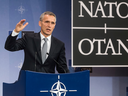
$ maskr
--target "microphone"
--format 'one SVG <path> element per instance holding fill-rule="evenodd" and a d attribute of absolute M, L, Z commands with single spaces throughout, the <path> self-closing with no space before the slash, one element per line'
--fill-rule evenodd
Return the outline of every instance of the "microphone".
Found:
<path fill-rule="evenodd" d="M 58 63 L 60 62 L 58 62 L 53 58 L 49 56 L 49 53 L 46 53 L 55 63 L 63 69 L 64 73 L 66 73 L 66 71 L 61 64 Z"/>
<path fill-rule="evenodd" d="M 36 63 L 37 59 L 37 52 L 35 52 L 35 72 L 38 72 L 37 65 L 37 61 Z M 43 72 L 48 73 L 45 69 L 45 68 L 42 67 Z"/>
<path fill-rule="evenodd" d="M 36 62 L 37 56 L 37 52 L 35 52 L 35 72 L 36 70 Z"/>

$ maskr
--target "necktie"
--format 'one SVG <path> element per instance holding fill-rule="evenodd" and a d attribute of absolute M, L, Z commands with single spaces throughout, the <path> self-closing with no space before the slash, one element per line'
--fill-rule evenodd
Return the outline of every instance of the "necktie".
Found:
<path fill-rule="evenodd" d="M 42 63 L 44 63 L 46 59 L 47 47 L 47 40 L 49 39 L 45 38 L 44 39 L 43 38 L 44 42 L 42 50 Z"/>

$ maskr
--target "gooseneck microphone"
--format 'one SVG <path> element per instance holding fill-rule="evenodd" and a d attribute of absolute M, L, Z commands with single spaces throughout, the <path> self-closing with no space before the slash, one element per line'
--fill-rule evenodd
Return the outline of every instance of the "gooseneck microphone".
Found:
<path fill-rule="evenodd" d="M 35 72 L 36 70 L 36 62 L 37 56 L 37 52 L 35 52 Z"/>
<path fill-rule="evenodd" d="M 61 64 L 58 63 L 60 62 L 58 62 L 53 58 L 49 56 L 49 53 L 46 53 L 57 65 L 63 69 L 64 73 L 66 73 L 66 71 Z"/>
<path fill-rule="evenodd" d="M 35 67 L 34 71 L 37 72 L 38 72 L 37 61 L 37 52 L 35 52 Z M 40 72 L 48 73 L 46 69 L 42 67 L 39 67 L 43 70 Z"/>

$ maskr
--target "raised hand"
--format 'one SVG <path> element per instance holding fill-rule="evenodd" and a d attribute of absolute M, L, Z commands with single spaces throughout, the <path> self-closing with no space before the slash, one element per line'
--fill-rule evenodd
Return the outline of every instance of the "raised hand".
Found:
<path fill-rule="evenodd" d="M 27 21 L 24 25 L 24 23 L 26 20 L 27 19 L 23 19 L 18 23 L 17 24 L 14 30 L 14 31 L 18 33 L 24 29 L 28 24 L 28 23 Z"/>

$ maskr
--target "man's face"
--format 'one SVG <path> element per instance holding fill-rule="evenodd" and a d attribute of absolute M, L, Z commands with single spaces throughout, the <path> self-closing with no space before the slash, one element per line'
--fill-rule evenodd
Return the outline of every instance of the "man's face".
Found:
<path fill-rule="evenodd" d="M 46 37 L 50 36 L 52 33 L 54 29 L 56 24 L 56 20 L 54 16 L 50 15 L 44 15 L 44 17 L 40 22 L 39 20 L 39 25 L 41 28 L 41 34 L 42 34 Z"/>

